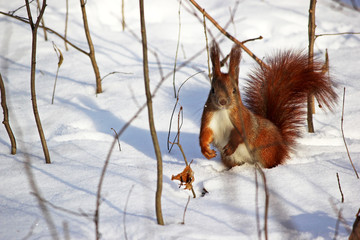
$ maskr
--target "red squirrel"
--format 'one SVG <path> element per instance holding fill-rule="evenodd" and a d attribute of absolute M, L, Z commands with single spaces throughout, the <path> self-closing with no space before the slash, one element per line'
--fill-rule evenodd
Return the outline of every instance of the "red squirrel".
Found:
<path fill-rule="evenodd" d="M 328 75 L 321 70 L 322 63 L 314 60 L 312 65 L 309 65 L 307 54 L 301 52 L 291 51 L 280 52 L 269 58 L 266 67 L 258 67 L 249 75 L 249 79 L 245 88 L 244 103 L 241 99 L 238 85 L 239 67 L 241 55 L 241 48 L 235 44 L 230 53 L 230 60 L 228 73 L 222 73 L 220 69 L 219 48 L 214 41 L 210 50 L 213 73 L 210 91 L 203 110 L 199 140 L 202 154 L 209 159 L 216 157 L 216 151 L 210 148 L 210 144 L 216 147 L 221 154 L 221 159 L 225 166 L 230 168 L 245 163 L 253 163 L 258 162 L 263 168 L 271 168 L 283 163 L 288 158 L 290 153 L 294 148 L 297 139 L 301 134 L 300 128 L 303 123 L 306 114 L 304 108 L 306 104 L 308 94 L 313 94 L 320 104 L 331 110 L 337 99 L 332 82 Z"/>

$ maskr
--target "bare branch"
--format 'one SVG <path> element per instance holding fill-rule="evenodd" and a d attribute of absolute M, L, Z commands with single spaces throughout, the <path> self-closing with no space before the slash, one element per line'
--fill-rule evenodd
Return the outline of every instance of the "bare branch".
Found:
<path fill-rule="evenodd" d="M 162 214 L 161 205 L 162 183 L 163 179 L 162 170 L 162 160 L 161 153 L 156 132 L 154 122 L 153 115 L 152 98 L 150 89 L 149 84 L 150 80 L 149 79 L 148 65 L 147 46 L 146 27 L 145 23 L 144 8 L 144 4 L 143 0 L 139 0 L 140 10 L 140 19 L 142 40 L 143 54 L 143 66 L 144 76 L 145 90 L 147 101 L 148 114 L 150 131 L 151 135 L 157 160 L 157 179 L 156 202 L 156 213 L 157 221 L 159 225 L 164 225 L 164 222 Z"/>
<path fill-rule="evenodd" d="M 210 56 L 209 52 L 208 39 L 207 35 L 206 20 L 205 15 L 203 15 L 203 20 L 204 32 L 206 44 L 207 60 L 208 70 L 208 74 L 209 82 L 211 82 L 211 78 L 210 61 Z"/>
<path fill-rule="evenodd" d="M 356 35 L 360 34 L 360 32 L 344 32 L 340 33 L 333 33 L 317 34 L 315 35 L 315 39 L 319 37 L 326 36 L 331 36 L 346 35 Z"/>
<path fill-rule="evenodd" d="M 238 45 L 255 60 L 260 66 L 264 68 L 268 68 L 268 66 L 260 59 L 253 53 L 241 42 L 234 37 L 218 24 L 200 5 L 194 0 L 189 0 L 193 5 L 209 19 L 220 32 L 221 32 L 232 41 Z"/>
<path fill-rule="evenodd" d="M 68 19 L 68 15 L 69 15 L 68 11 L 69 7 L 68 0 L 66 0 L 66 12 L 65 23 L 64 38 L 65 39 L 67 39 L 67 33 Z M 68 51 L 67 41 L 64 41 L 66 51 Z"/>
<path fill-rule="evenodd" d="M 46 5 L 46 0 L 43 0 L 43 2 L 42 7 L 36 22 L 34 23 L 32 19 L 31 11 L 29 1 L 25 0 L 26 4 L 26 7 L 29 19 L 29 23 L 32 31 L 32 42 L 31 65 L 31 74 L 30 78 L 31 92 L 31 97 L 34 116 L 41 142 L 44 154 L 46 164 L 50 164 L 51 162 L 49 152 L 44 134 L 39 114 L 38 112 L 36 96 L 35 83 L 36 60 L 37 40 L 37 32 L 39 25 L 41 19 L 44 13 Z"/>
<path fill-rule="evenodd" d="M 339 175 L 340 174 L 336 173 L 338 184 L 339 189 L 341 194 L 341 202 L 344 203 L 344 196 L 342 191 L 340 182 Z"/>
<path fill-rule="evenodd" d="M 185 216 L 187 209 L 188 206 L 190 201 L 190 196 L 188 196 L 187 204 L 186 204 L 183 215 L 183 220 L 181 224 L 185 224 Z"/>
<path fill-rule="evenodd" d="M 89 53 L 78 47 L 74 44 L 68 40 L 60 34 L 54 30 L 50 28 L 41 26 L 38 27 L 43 28 L 44 28 L 48 31 L 47 32 L 55 34 L 57 36 L 63 40 L 71 46 L 77 50 L 88 56 L 89 56 Z M 0 14 L 10 17 L 28 24 L 30 24 L 29 19 L 27 19 L 17 16 L 15 16 L 11 14 L 0 11 Z"/>
<path fill-rule="evenodd" d="M 316 0 L 310 0 L 309 14 L 308 25 L 308 39 L 309 43 L 308 50 L 309 65 L 313 65 L 314 48 L 315 38 L 315 30 L 316 26 L 315 21 L 315 16 Z M 310 133 L 314 133 L 313 115 L 315 112 L 315 102 L 314 95 L 310 93 L 309 93 L 307 97 L 307 116 L 308 132 Z"/>
<path fill-rule="evenodd" d="M 177 44 L 175 58 L 173 72 L 173 85 L 174 95 L 175 99 L 177 97 L 176 94 L 175 80 L 176 68 L 178 53 L 180 40 L 181 30 L 181 6 L 182 0 L 179 1 L 178 18 L 179 24 Z"/>
<path fill-rule="evenodd" d="M 96 80 L 96 92 L 97 94 L 102 93 L 101 79 L 99 69 L 96 61 L 95 54 L 95 50 L 92 41 L 88 24 L 87 17 L 84 0 L 80 0 L 81 9 L 83 18 L 83 21 L 85 33 L 89 48 L 89 56 L 91 60 L 92 65 L 94 72 Z"/>
<path fill-rule="evenodd" d="M 44 28 L 43 27 L 44 33 L 44 38 L 46 42 L 48 40 L 47 35 L 46 29 Z M 39 13 L 41 11 L 40 7 L 40 3 L 39 0 L 37 0 L 37 5 Z M 41 18 L 41 22 L 42 26 L 46 27 L 45 26 L 44 18 Z"/>
<path fill-rule="evenodd" d="M 8 107 L 7 109 L 6 94 L 5 87 L 1 74 L 0 75 L 0 86 L 1 100 L 1 104 L 3 111 L 4 118 L 2 123 L 3 123 L 10 139 L 11 147 L 11 154 L 16 154 L 16 149 L 17 151 L 16 145 L 16 141 L 14 135 L 10 126 L 9 120 Z"/>
<path fill-rule="evenodd" d="M 344 86 L 343 99 L 342 113 L 341 120 L 341 130 L 343 139 L 345 146 L 350 162 L 355 173 L 357 178 L 359 179 L 359 176 L 355 167 L 352 161 L 347 145 L 344 134 L 343 125 L 344 117 L 343 119 L 344 113 L 345 97 L 345 88 Z"/>

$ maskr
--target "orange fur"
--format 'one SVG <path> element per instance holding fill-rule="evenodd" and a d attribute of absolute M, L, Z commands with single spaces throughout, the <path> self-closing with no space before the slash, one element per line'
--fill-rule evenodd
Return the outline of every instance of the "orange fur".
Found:
<path fill-rule="evenodd" d="M 315 61 L 313 65 L 309 67 L 307 55 L 291 51 L 280 53 L 269 59 L 268 64 L 269 68 L 257 68 L 250 74 L 248 84 L 245 90 L 245 106 L 242 102 L 238 88 L 238 78 L 241 53 L 239 46 L 234 46 L 231 51 L 229 69 L 228 73 L 222 73 L 220 69 L 219 50 L 217 45 L 213 44 L 211 48 L 211 57 L 213 68 L 212 87 L 205 105 L 201 122 L 200 139 L 201 150 L 204 156 L 209 159 L 216 156 L 216 151 L 210 148 L 211 143 L 220 151 L 222 162 L 228 167 L 233 167 L 247 162 L 251 163 L 255 161 L 260 163 L 263 167 L 270 168 L 282 163 L 287 159 L 300 133 L 299 129 L 304 119 L 304 107 L 308 94 L 313 93 L 320 103 L 331 109 L 332 105 L 336 100 L 337 96 L 333 89 L 332 83 L 327 75 L 321 72 L 321 64 Z"/>

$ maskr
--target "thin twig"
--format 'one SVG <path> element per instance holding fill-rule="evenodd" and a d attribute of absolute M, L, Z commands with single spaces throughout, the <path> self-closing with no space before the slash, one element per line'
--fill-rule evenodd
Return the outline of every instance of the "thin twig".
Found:
<path fill-rule="evenodd" d="M 120 143 L 119 138 L 117 138 L 118 142 L 119 151 L 121 151 L 121 147 Z M 115 134 L 116 137 L 118 135 L 115 129 L 113 128 L 110 129 L 113 130 Z"/>
<path fill-rule="evenodd" d="M 261 40 L 264 38 L 262 36 L 258 36 L 260 37 L 248 39 L 241 42 L 244 44 L 251 41 Z"/>
<path fill-rule="evenodd" d="M 206 19 L 204 14 L 203 17 L 203 21 L 204 31 L 206 46 L 207 58 L 208 70 L 208 74 L 209 82 L 211 82 L 211 77 L 210 62 L 210 58 L 209 49 L 208 42 L 206 23 Z"/>
<path fill-rule="evenodd" d="M 44 38 L 46 42 L 48 39 L 46 30 L 47 29 L 43 28 L 44 34 Z M 41 8 L 40 10 L 40 4 L 39 0 L 37 0 L 37 8 L 40 13 Z M 44 26 L 45 27 L 44 18 L 41 18 L 41 22 L 42 26 Z"/>
<path fill-rule="evenodd" d="M 52 100 L 51 104 L 55 103 L 54 102 L 55 93 L 56 85 L 58 77 L 59 70 L 62 64 L 64 57 L 63 59 L 63 55 L 60 49 L 56 46 L 54 42 L 52 42 L 53 44 L 54 51 L 55 51 L 59 60 L 58 61 L 57 69 L 54 85 L 53 89 Z"/>
<path fill-rule="evenodd" d="M 66 0 L 66 12 L 65 23 L 64 38 L 67 39 L 67 34 L 68 18 L 68 11 L 69 5 L 68 7 L 69 3 L 68 5 L 68 0 Z M 68 51 L 67 41 L 64 41 L 66 51 Z"/>
<path fill-rule="evenodd" d="M 359 179 L 359 176 L 355 167 L 352 161 L 347 145 L 344 134 L 343 125 L 344 117 L 343 119 L 344 115 L 344 111 L 345 99 L 345 88 L 344 86 L 343 97 L 342 113 L 341 118 L 341 130 L 343 139 L 347 153 L 348 156 L 353 169 L 355 173 L 357 178 Z"/>
<path fill-rule="evenodd" d="M 339 175 L 340 174 L 336 173 L 338 184 L 339 189 L 341 194 L 341 202 L 344 203 L 344 197 L 341 186 L 340 182 Z"/>
<path fill-rule="evenodd" d="M 360 34 L 360 32 L 344 32 L 340 33 L 333 33 L 317 34 L 315 35 L 315 39 L 319 37 L 326 36 L 331 36 L 346 35 L 356 35 Z"/>
<path fill-rule="evenodd" d="M 26 5 L 25 3 L 24 5 L 23 5 L 12 11 L 9 11 L 10 16 L 11 15 L 16 14 L 14 13 L 21 9 L 27 6 Z M 31 4 L 34 0 L 31 0 L 29 3 Z"/>
<path fill-rule="evenodd" d="M 133 73 L 123 72 L 118 71 L 114 71 L 112 72 L 111 72 L 105 75 L 101 80 L 102 81 L 107 77 L 114 74 L 131 74 Z"/>
<path fill-rule="evenodd" d="M 125 21 L 124 6 L 124 0 L 122 0 L 121 10 L 122 14 L 122 21 L 121 19 L 122 25 L 122 29 L 124 32 L 125 28 Z"/>
<path fill-rule="evenodd" d="M 174 95 L 175 99 L 177 97 L 176 94 L 175 80 L 176 68 L 178 53 L 180 40 L 181 32 L 181 6 L 182 0 L 180 0 L 179 3 L 178 16 L 179 24 L 177 44 L 175 58 L 173 72 L 173 85 Z"/>
<path fill-rule="evenodd" d="M 40 25 L 39 27 L 41 28 L 45 28 L 47 31 L 47 32 L 55 34 L 57 36 L 63 40 L 75 49 L 88 56 L 89 56 L 89 53 L 78 47 L 74 44 L 68 40 L 60 34 L 54 30 L 48 27 L 44 27 Z M 29 24 L 29 19 L 27 19 L 17 16 L 15 16 L 11 14 L 0 11 L 0 14 L 10 17 L 23 22 Z"/>
<path fill-rule="evenodd" d="M 1 104 L 3 111 L 4 118 L 2 123 L 3 123 L 8 134 L 10 140 L 11 146 L 11 154 L 16 154 L 17 147 L 16 146 L 16 140 L 12 130 L 10 126 L 9 119 L 8 109 L 7 106 L 6 95 L 5 86 L 0 72 L 0 88 L 1 100 Z"/>
<path fill-rule="evenodd" d="M 179 97 L 180 91 L 183 85 L 190 79 L 198 74 L 204 72 L 202 71 L 194 74 L 187 78 L 180 86 L 177 92 L 176 96 L 176 102 L 175 102 L 173 110 L 171 116 L 169 126 L 169 128 L 167 140 L 167 148 L 170 154 L 173 144 L 170 148 L 169 146 L 170 140 L 170 135 L 172 124 L 173 115 L 174 115 L 176 107 L 179 101 Z M 176 139 L 177 135 L 176 135 L 174 139 Z M 175 141 L 176 140 L 172 141 L 175 142 Z"/>
<path fill-rule="evenodd" d="M 183 215 L 183 220 L 181 224 L 185 224 L 185 217 L 188 205 L 189 205 L 190 200 L 190 196 L 188 196 L 187 204 L 186 204 Z"/>

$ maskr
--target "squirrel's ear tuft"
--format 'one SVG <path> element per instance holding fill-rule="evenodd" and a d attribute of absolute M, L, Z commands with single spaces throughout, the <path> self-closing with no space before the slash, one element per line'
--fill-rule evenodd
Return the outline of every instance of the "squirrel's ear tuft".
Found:
<path fill-rule="evenodd" d="M 220 64 L 219 52 L 219 48 L 214 39 L 211 44 L 210 53 L 210 57 L 212 64 L 213 77 L 214 76 L 219 76 L 221 75 Z"/>
<path fill-rule="evenodd" d="M 229 70 L 228 74 L 230 75 L 231 79 L 237 82 L 238 83 L 239 70 L 239 66 L 241 57 L 241 47 L 235 44 L 232 48 L 231 52 L 230 53 L 230 59 Z"/>

